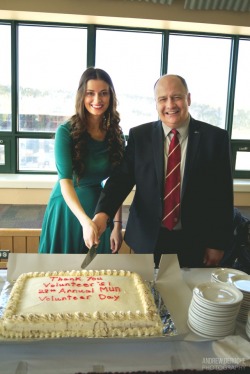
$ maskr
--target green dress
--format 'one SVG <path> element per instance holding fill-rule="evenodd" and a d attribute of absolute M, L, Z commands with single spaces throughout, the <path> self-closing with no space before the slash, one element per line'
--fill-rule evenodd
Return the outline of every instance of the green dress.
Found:
<path fill-rule="evenodd" d="M 73 176 L 72 165 L 72 139 L 70 135 L 70 125 L 68 122 L 61 125 L 57 130 L 55 138 L 55 157 L 58 174 L 58 179 L 51 193 L 50 198 L 44 216 L 38 253 L 86 253 L 88 249 L 84 244 L 82 228 L 78 220 L 68 207 L 62 195 L 59 180 L 64 178 L 73 180 L 74 187 L 78 197 L 87 215 L 91 218 L 93 217 L 96 205 L 102 189 L 103 181 L 109 176 L 111 169 L 108 154 L 108 148 L 107 141 L 98 141 L 93 139 L 89 136 L 87 141 L 88 151 L 87 160 L 86 158 L 84 176 L 77 182 Z M 98 253 L 111 253 L 110 244 L 110 237 L 111 229 L 108 227 L 101 237 L 101 241 L 97 250 Z"/>

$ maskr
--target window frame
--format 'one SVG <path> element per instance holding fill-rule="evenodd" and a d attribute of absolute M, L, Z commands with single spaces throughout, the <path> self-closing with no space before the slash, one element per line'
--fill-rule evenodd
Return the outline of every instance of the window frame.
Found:
<path fill-rule="evenodd" d="M 162 35 L 161 68 L 161 75 L 167 73 L 168 69 L 169 39 L 170 35 L 197 36 L 219 38 L 226 38 L 231 40 L 231 50 L 229 72 L 225 123 L 225 127 L 229 134 L 232 152 L 232 159 L 233 177 L 236 178 L 250 179 L 250 171 L 235 171 L 236 152 L 240 147 L 245 146 L 250 147 L 250 141 L 239 139 L 231 139 L 233 121 L 234 103 L 237 69 L 237 62 L 239 50 L 239 41 L 242 39 L 250 40 L 249 36 L 229 34 L 225 34 L 202 32 L 194 32 L 175 30 L 170 30 L 129 27 L 117 27 L 104 25 L 82 24 L 48 22 L 0 21 L 0 24 L 11 25 L 11 64 L 12 68 L 11 76 L 12 82 L 11 89 L 12 105 L 11 103 L 12 128 L 10 132 L 6 132 L 0 131 L 0 139 L 5 139 L 6 143 L 6 148 L 5 165 L 0 165 L 0 173 L 29 174 L 56 174 L 56 172 L 42 171 L 24 171 L 18 170 L 18 138 L 31 138 L 50 139 L 55 134 L 52 132 L 27 132 L 23 133 L 18 130 L 18 40 L 18 26 L 23 25 L 52 27 L 85 28 L 87 31 L 87 67 L 95 65 L 96 41 L 96 30 L 114 30 L 128 32 L 134 32 L 157 33 Z"/>

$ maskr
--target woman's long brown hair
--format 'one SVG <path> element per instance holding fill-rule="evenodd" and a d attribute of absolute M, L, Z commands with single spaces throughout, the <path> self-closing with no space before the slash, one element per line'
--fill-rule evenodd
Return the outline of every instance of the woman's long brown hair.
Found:
<path fill-rule="evenodd" d="M 81 76 L 76 96 L 75 107 L 76 113 L 70 118 L 71 128 L 71 134 L 73 141 L 73 147 L 72 151 L 73 157 L 73 169 L 78 180 L 83 176 L 85 168 L 85 161 L 87 153 L 87 139 L 88 135 L 87 128 L 87 122 L 86 109 L 84 105 L 84 99 L 86 91 L 87 81 L 94 79 L 103 80 L 109 85 L 110 95 L 110 103 L 108 108 L 104 115 L 102 127 L 107 131 L 106 136 L 108 144 L 109 158 L 112 166 L 115 166 L 120 163 L 122 158 L 124 145 L 122 131 L 120 125 L 119 126 L 120 118 L 119 114 L 117 111 L 117 100 L 114 87 L 111 78 L 104 70 L 96 68 L 90 67 Z"/>

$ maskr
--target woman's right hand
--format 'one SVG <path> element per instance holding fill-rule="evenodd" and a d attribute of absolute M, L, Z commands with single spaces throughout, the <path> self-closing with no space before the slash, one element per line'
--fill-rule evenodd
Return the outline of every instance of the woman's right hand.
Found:
<path fill-rule="evenodd" d="M 100 241 L 99 238 L 99 234 L 97 226 L 90 218 L 86 218 L 82 224 L 83 236 L 84 241 L 86 246 L 90 249 L 93 245 L 98 245 Z"/>

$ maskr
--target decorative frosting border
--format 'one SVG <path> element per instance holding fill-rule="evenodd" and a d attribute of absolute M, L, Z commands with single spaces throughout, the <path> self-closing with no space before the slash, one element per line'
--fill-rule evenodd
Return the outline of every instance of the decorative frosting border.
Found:
<path fill-rule="evenodd" d="M 45 323 L 54 323 L 62 321 L 71 322 L 84 321 L 93 323 L 100 321 L 104 323 L 110 321 L 135 321 L 142 320 L 155 322 L 155 326 L 136 328 L 128 328 L 123 331 L 119 328 L 112 329 L 107 336 L 130 336 L 159 335 L 161 331 L 161 321 L 156 308 L 153 297 L 150 290 L 144 282 L 139 274 L 133 272 L 122 270 L 73 270 L 69 271 L 35 272 L 25 273 L 19 276 L 12 289 L 7 307 L 3 315 L 2 322 L 0 319 L 0 333 L 1 331 L 1 322 L 4 326 L 4 321 L 10 322 L 16 324 L 25 322 L 34 324 Z M 117 276 L 132 277 L 134 283 L 137 288 L 143 306 L 144 312 L 137 311 L 133 313 L 132 311 L 122 312 L 124 311 L 116 312 L 114 311 L 109 313 L 97 311 L 92 314 L 90 313 L 75 312 L 73 313 L 41 314 L 15 315 L 25 283 L 29 278 L 42 277 L 49 277 L 51 276 Z M 44 332 L 40 331 L 37 337 L 51 337 L 74 336 L 85 336 L 83 332 L 70 331 L 60 332 Z M 103 336 L 103 332 L 96 331 L 94 336 Z M 28 332 L 24 332 L 20 337 L 27 333 L 27 337 L 35 337 Z M 13 335 L 10 331 L 8 335 Z"/>

